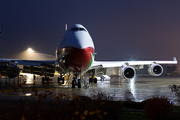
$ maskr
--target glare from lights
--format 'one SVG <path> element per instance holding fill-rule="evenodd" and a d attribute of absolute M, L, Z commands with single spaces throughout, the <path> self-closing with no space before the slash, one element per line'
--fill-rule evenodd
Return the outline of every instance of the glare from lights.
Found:
<path fill-rule="evenodd" d="M 32 48 L 28 48 L 29 54 L 29 61 L 30 59 L 30 55 L 33 51 Z"/>
<path fill-rule="evenodd" d="M 33 80 L 33 74 L 25 73 L 21 73 L 21 76 L 22 74 L 25 78 L 26 82 L 26 84 L 32 84 L 33 83 L 32 78 Z"/>
<path fill-rule="evenodd" d="M 32 48 L 28 48 L 29 53 L 30 52 L 33 51 Z"/>
<path fill-rule="evenodd" d="M 26 93 L 25 96 L 31 96 L 33 94 L 29 93 Z"/>

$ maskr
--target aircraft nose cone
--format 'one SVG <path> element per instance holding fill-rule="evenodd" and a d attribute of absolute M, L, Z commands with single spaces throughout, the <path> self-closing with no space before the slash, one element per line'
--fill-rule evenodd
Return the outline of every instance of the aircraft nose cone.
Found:
<path fill-rule="evenodd" d="M 83 71 L 88 68 L 91 63 L 91 62 L 93 55 L 94 50 L 91 48 L 79 49 L 75 48 L 71 48 L 71 52 L 66 56 L 66 63 L 69 69 L 71 69 L 71 71 L 79 71 L 77 72 Z"/>

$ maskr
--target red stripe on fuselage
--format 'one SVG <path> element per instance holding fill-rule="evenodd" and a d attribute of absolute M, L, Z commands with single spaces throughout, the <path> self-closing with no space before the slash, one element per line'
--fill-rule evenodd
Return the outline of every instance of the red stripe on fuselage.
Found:
<path fill-rule="evenodd" d="M 69 70 L 78 72 L 83 71 L 87 69 L 91 61 L 91 59 L 93 55 L 94 49 L 93 49 L 89 47 L 88 48 L 82 49 L 72 48 L 69 54 L 66 55 L 66 63 L 68 67 Z"/>
<path fill-rule="evenodd" d="M 64 51 L 63 53 L 67 53 L 65 56 L 65 66 L 68 67 L 69 70 L 75 72 L 81 72 L 87 69 L 88 68 L 92 58 L 94 52 L 94 48 L 90 47 L 84 48 L 85 49 L 80 49 L 72 47 L 66 47 L 68 48 L 63 48 L 63 52 Z M 60 49 L 61 53 L 62 53 L 62 52 Z"/>

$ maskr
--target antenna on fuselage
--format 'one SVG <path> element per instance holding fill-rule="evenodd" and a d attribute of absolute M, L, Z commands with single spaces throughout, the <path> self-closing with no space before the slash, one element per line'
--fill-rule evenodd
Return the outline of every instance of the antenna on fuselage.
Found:
<path fill-rule="evenodd" d="M 67 29 L 67 24 L 65 24 L 65 32 Z"/>

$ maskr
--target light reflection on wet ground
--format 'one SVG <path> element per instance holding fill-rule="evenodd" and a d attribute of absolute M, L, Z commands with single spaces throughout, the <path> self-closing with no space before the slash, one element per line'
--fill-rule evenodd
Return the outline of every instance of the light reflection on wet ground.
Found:
<path fill-rule="evenodd" d="M 123 100 L 130 99 L 134 101 L 140 102 L 150 97 L 155 96 L 165 95 L 167 97 L 173 102 L 176 104 L 180 104 L 177 102 L 177 98 L 174 93 L 171 93 L 171 91 L 168 87 L 168 86 L 173 84 L 180 85 L 180 77 L 158 77 L 140 76 L 135 78 L 128 82 L 123 80 L 119 77 L 112 76 L 110 81 L 98 81 L 96 85 L 96 83 L 91 83 L 90 87 L 88 89 L 82 88 L 77 88 L 73 89 L 71 88 L 71 84 L 64 86 L 59 85 L 57 82 L 57 77 L 55 76 L 52 80 L 52 81 L 48 87 L 49 88 L 57 88 L 54 93 L 54 94 L 58 95 L 60 92 L 64 92 L 70 95 L 71 98 L 79 94 L 82 95 L 86 95 L 91 96 L 94 94 L 101 93 L 106 94 L 114 98 L 114 100 Z M 26 91 L 28 92 L 26 92 L 17 94 L 18 93 L 13 92 L 3 93 L 1 91 L 0 95 L 9 96 L 17 96 L 21 94 L 23 96 L 30 96 L 34 93 Z M 43 86 L 41 81 L 41 77 L 37 77 L 35 84 L 36 88 L 42 88 L 45 86 Z M 5 85 L 5 78 L 2 78 L 0 87 L 0 91 L 8 88 L 9 84 Z M 33 77 L 29 77 L 28 80 L 28 84 L 24 86 L 26 87 L 24 88 L 31 88 L 33 85 Z M 14 87 L 14 83 L 12 79 L 10 86 Z M 16 84 L 15 87 L 17 85 L 17 81 L 16 80 Z M 50 90 L 48 91 L 52 91 L 54 90 Z"/>

